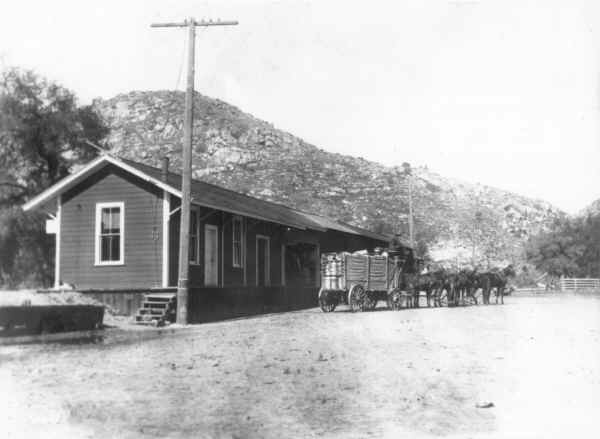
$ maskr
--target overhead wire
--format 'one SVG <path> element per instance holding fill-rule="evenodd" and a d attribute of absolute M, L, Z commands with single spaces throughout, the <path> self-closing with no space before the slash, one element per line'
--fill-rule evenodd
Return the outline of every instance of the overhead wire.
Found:
<path fill-rule="evenodd" d="M 185 55 L 187 50 L 187 46 L 188 42 L 184 31 L 188 29 L 187 28 L 183 28 L 182 33 L 184 34 L 183 43 L 183 47 L 180 59 L 180 62 L 176 81 L 175 90 L 178 90 L 181 81 L 181 77 L 185 60 Z"/>

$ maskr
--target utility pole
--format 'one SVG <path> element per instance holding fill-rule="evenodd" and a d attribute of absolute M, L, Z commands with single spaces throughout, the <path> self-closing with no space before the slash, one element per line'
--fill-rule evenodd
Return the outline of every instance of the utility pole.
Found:
<path fill-rule="evenodd" d="M 475 268 L 476 263 L 475 262 L 475 253 L 476 245 L 479 241 L 480 224 L 482 219 L 482 215 L 481 211 L 476 211 L 475 216 L 473 223 L 472 242 L 472 264 Z"/>
<path fill-rule="evenodd" d="M 414 232 L 413 215 L 412 192 L 412 171 L 409 163 L 404 162 L 402 165 L 406 174 L 407 182 L 408 193 L 409 215 L 408 219 L 409 233 L 409 240 L 413 250 L 415 246 L 414 239 Z"/>
<path fill-rule="evenodd" d="M 182 161 L 182 188 L 179 246 L 179 262 L 177 294 L 177 314 L 176 319 L 177 323 L 188 324 L 189 265 L 189 242 L 191 187 L 192 163 L 193 108 L 195 51 L 195 27 L 238 25 L 237 21 L 206 20 L 197 21 L 192 17 L 183 22 L 175 23 L 152 23 L 151 27 L 163 28 L 170 27 L 188 27 L 188 60 L 187 83 L 185 101 L 185 110 Z"/>

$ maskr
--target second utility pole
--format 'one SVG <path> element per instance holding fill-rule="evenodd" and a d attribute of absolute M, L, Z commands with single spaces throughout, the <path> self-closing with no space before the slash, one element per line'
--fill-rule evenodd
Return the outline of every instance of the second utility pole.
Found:
<path fill-rule="evenodd" d="M 412 170 L 409 163 L 404 162 L 402 166 L 403 166 L 406 175 L 408 192 L 408 201 L 409 213 L 408 217 L 409 235 L 409 239 L 411 247 L 415 250 L 414 233 L 413 212 L 412 189 Z"/>
<path fill-rule="evenodd" d="M 182 188 L 179 246 L 179 263 L 177 293 L 177 312 L 176 321 L 180 324 L 188 324 L 189 270 L 189 242 L 192 164 L 193 111 L 195 48 L 195 26 L 216 26 L 237 25 L 238 21 L 207 21 L 203 20 L 199 21 L 190 18 L 181 23 L 159 23 L 151 24 L 151 27 L 188 27 L 188 62 L 187 83 L 185 101 L 185 110 L 182 161 Z"/>

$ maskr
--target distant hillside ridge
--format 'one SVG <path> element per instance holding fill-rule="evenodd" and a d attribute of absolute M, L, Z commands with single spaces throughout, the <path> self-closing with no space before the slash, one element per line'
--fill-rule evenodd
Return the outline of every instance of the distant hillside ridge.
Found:
<path fill-rule="evenodd" d="M 194 177 L 249 195 L 329 217 L 381 233 L 391 233 L 397 229 L 407 230 L 407 202 L 406 177 L 401 168 L 386 166 L 360 158 L 325 151 L 219 100 L 196 93 L 194 100 L 193 161 Z M 566 214 L 549 203 L 483 185 L 468 183 L 444 177 L 420 167 L 413 169 L 414 205 L 416 237 L 422 247 L 427 246 L 435 259 L 461 262 L 473 259 L 499 262 L 519 258 L 526 238 L 547 228 Z M 98 99 L 92 104 L 112 130 L 108 140 L 112 153 L 159 167 L 162 156 L 169 156 L 174 170 L 181 170 L 180 158 L 183 124 L 184 93 L 172 91 L 135 91 L 108 99 Z"/>

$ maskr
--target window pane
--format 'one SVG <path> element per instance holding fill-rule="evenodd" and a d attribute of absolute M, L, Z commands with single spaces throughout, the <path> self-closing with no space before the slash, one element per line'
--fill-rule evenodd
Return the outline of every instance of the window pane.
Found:
<path fill-rule="evenodd" d="M 190 240 L 189 257 L 190 262 L 197 262 L 197 237 L 195 236 L 190 236 Z"/>
<path fill-rule="evenodd" d="M 242 266 L 242 222 L 239 218 L 233 220 L 232 227 L 233 255 L 233 265 L 240 267 Z"/>
<path fill-rule="evenodd" d="M 109 232 L 110 224 L 110 214 L 109 209 L 102 209 L 101 214 L 101 234 L 105 234 Z"/>
<path fill-rule="evenodd" d="M 101 253 L 100 257 L 101 261 L 109 261 L 110 259 L 110 241 L 111 237 L 109 236 L 102 236 L 100 237 L 101 245 Z"/>
<path fill-rule="evenodd" d="M 190 235 L 196 235 L 197 233 L 197 212 L 193 211 L 191 211 L 190 214 Z"/>
<path fill-rule="evenodd" d="M 235 242 L 233 247 L 234 251 L 233 258 L 233 264 L 237 266 L 241 266 L 241 247 L 239 242 Z"/>
<path fill-rule="evenodd" d="M 116 234 L 120 233 L 120 208 L 106 208 L 102 209 L 101 216 L 101 234 Z"/>
<path fill-rule="evenodd" d="M 116 235 L 118 236 L 112 236 L 110 237 L 111 241 L 111 245 L 110 260 L 113 261 L 119 261 L 120 259 L 120 236 Z"/>
<path fill-rule="evenodd" d="M 111 216 L 110 225 L 110 233 L 119 233 L 120 231 L 120 208 L 111 208 L 110 211 Z"/>
<path fill-rule="evenodd" d="M 233 238 L 234 242 L 238 242 L 241 241 L 241 222 L 238 220 L 234 220 L 233 225 Z"/>

